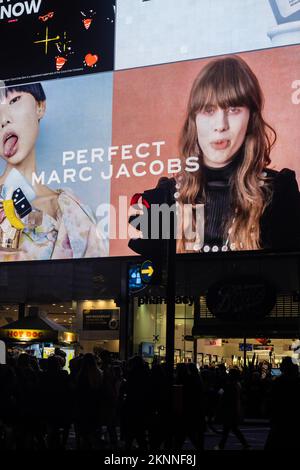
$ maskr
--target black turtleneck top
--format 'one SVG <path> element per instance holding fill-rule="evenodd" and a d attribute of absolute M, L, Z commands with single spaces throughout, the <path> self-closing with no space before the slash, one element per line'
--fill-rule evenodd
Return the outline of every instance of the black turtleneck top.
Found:
<path fill-rule="evenodd" d="M 260 220 L 261 236 L 261 245 L 262 249 L 283 250 L 300 250 L 300 202 L 299 191 L 294 171 L 287 169 L 277 171 L 266 168 L 265 170 L 272 193 L 272 198 Z M 205 245 L 209 245 L 209 251 L 219 251 L 228 238 L 228 229 L 233 221 L 234 209 L 231 199 L 231 183 L 239 165 L 239 155 L 236 155 L 232 162 L 220 169 L 204 167 L 204 171 L 205 205 L 204 252 Z M 156 188 L 147 190 L 143 194 L 149 204 L 163 204 L 167 203 L 171 206 L 175 203 L 176 183 L 175 179 L 161 178 Z M 132 250 L 144 256 L 163 256 L 161 240 L 146 238 L 130 239 L 129 246 Z M 219 250 L 213 250 L 213 246 L 218 246 Z M 203 200 L 200 196 L 198 201 Z"/>
<path fill-rule="evenodd" d="M 237 159 L 234 159 L 232 162 L 221 168 L 204 167 L 205 195 L 205 223 L 204 244 L 210 246 L 217 245 L 218 247 L 223 246 L 228 236 L 226 229 L 230 224 L 230 220 L 233 216 L 233 210 L 231 206 L 230 195 L 230 181 L 237 168 Z"/>

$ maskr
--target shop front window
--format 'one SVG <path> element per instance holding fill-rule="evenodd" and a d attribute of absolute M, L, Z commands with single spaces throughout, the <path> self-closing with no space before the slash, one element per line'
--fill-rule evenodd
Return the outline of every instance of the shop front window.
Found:
<path fill-rule="evenodd" d="M 134 308 L 134 342 L 133 353 L 142 355 L 149 363 L 155 356 L 164 362 L 166 351 L 166 316 L 167 307 L 165 301 L 160 298 L 151 298 L 141 303 L 139 299 L 135 299 Z M 175 310 L 175 362 L 188 362 L 193 361 L 193 342 L 192 338 L 193 316 L 193 306 L 186 303 L 177 303 Z"/>

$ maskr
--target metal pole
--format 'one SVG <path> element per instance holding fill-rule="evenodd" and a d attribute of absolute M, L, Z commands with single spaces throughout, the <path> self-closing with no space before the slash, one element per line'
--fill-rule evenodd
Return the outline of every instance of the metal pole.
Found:
<path fill-rule="evenodd" d="M 194 300 L 193 316 L 194 318 L 194 326 L 199 322 L 200 316 L 200 297 L 197 295 Z M 196 337 L 195 336 L 193 341 L 194 347 L 194 363 L 197 364 L 198 343 L 198 338 Z"/>
<path fill-rule="evenodd" d="M 197 345 L 198 347 L 197 340 L 198 342 L 197 338 L 194 338 L 193 341 L 193 361 L 197 366 Z"/>
<path fill-rule="evenodd" d="M 174 349 L 175 341 L 174 343 L 175 323 L 175 297 L 176 275 L 175 271 L 176 269 L 176 239 L 171 235 L 169 240 L 167 242 L 166 264 L 167 274 L 167 284 L 166 289 L 167 305 L 166 314 L 167 312 L 166 327 L 166 366 L 168 374 L 170 381 L 172 381 L 174 369 Z"/>
<path fill-rule="evenodd" d="M 121 268 L 120 285 L 120 294 L 119 305 L 120 309 L 119 326 L 119 334 L 120 348 L 119 352 L 121 360 L 127 360 L 132 354 L 132 343 L 133 339 L 132 335 L 132 331 L 130 327 L 132 323 L 132 307 L 131 303 L 129 299 L 128 290 L 128 273 L 129 263 L 125 262 L 121 262 L 120 270 Z M 132 297 L 132 303 L 135 301 Z"/>
<path fill-rule="evenodd" d="M 244 337 L 243 350 L 244 366 L 244 374 L 246 374 L 246 366 L 247 354 L 246 347 L 247 343 L 247 339 L 248 338 Z"/>
<path fill-rule="evenodd" d="M 18 306 L 18 319 L 20 320 L 24 318 L 25 316 L 25 303 L 19 303 Z"/>

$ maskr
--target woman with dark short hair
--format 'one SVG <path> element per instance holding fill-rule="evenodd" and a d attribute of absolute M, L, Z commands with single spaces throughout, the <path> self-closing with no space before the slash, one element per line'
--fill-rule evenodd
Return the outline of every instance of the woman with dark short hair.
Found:
<path fill-rule="evenodd" d="M 90 209 L 81 203 L 71 191 L 63 189 L 54 190 L 32 179 L 36 169 L 36 142 L 39 134 L 40 122 L 46 112 L 46 97 L 41 83 L 27 85 L 8 87 L 0 89 L 1 96 L 0 109 L 0 155 L 6 164 L 4 171 L 0 178 L 1 191 L 0 196 L 0 261 L 35 260 L 94 257 L 104 256 L 106 252 L 104 241 L 96 225 L 94 217 Z"/>

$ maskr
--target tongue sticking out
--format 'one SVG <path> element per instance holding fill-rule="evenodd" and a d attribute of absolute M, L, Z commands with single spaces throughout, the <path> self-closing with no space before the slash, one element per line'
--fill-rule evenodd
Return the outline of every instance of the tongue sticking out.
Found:
<path fill-rule="evenodd" d="M 15 154 L 16 150 L 16 146 L 18 139 L 18 137 L 14 135 L 12 135 L 5 141 L 4 146 L 4 155 L 6 158 L 10 158 L 11 157 Z"/>

